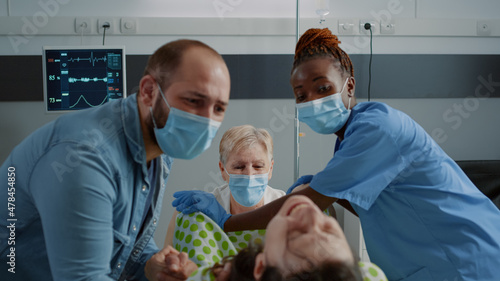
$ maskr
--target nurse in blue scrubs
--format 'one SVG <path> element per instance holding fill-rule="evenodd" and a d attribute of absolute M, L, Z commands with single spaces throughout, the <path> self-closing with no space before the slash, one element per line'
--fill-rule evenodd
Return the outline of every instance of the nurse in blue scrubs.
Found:
<path fill-rule="evenodd" d="M 308 195 L 322 210 L 332 203 L 337 202 L 359 215 L 370 260 L 382 268 L 389 280 L 417 281 L 500 280 L 500 210 L 478 190 L 457 165 L 416 122 L 407 115 L 385 104 L 377 102 L 357 103 L 355 97 L 355 83 L 352 64 L 348 55 L 337 45 L 341 42 L 327 29 L 310 29 L 302 36 L 297 44 L 291 82 L 297 105 L 299 119 L 319 134 L 337 134 L 334 155 L 325 168 L 314 176 L 302 177 L 291 189 L 302 184 L 301 189 L 255 211 L 231 217 L 222 211 L 209 195 L 197 192 L 176 194 L 174 205 L 185 212 L 198 210 L 206 213 L 223 226 L 226 231 L 263 228 L 285 200 L 294 194 Z"/>

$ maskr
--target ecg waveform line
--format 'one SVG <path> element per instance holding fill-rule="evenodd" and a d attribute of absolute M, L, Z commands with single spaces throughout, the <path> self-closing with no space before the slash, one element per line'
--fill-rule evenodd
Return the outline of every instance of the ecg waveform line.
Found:
<path fill-rule="evenodd" d="M 94 58 L 93 56 L 93 52 L 91 52 L 91 57 L 89 58 L 82 58 L 78 57 L 74 58 L 68 58 L 67 61 L 72 62 L 89 61 L 89 63 L 92 63 L 92 66 L 95 66 L 95 62 L 102 61 L 106 62 L 107 58 L 108 57 L 104 56 L 100 58 Z"/>
<path fill-rule="evenodd" d="M 97 105 L 93 105 L 88 102 L 83 95 L 80 95 L 80 96 L 77 101 L 77 102 L 70 106 L 68 107 L 71 108 L 72 108 L 76 106 L 80 101 L 82 98 L 90 107 L 94 107 L 99 106 L 105 103 L 107 99 L 107 96 L 105 97 L 101 103 Z"/>
<path fill-rule="evenodd" d="M 108 78 L 107 77 L 101 78 L 94 77 L 94 78 L 83 77 L 79 78 L 69 77 L 68 80 L 69 83 L 84 82 L 96 82 L 100 81 L 107 82 L 108 80 Z"/>

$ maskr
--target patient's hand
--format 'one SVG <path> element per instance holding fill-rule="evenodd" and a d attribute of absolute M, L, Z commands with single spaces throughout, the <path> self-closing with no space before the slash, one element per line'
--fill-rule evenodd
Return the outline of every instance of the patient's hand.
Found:
<path fill-rule="evenodd" d="M 196 264 L 189 260 L 187 254 L 183 252 L 180 253 L 169 245 L 151 257 L 146 264 L 145 269 L 145 274 L 149 281 L 171 281 L 186 280 L 197 268 Z"/>
<path fill-rule="evenodd" d="M 231 271 L 231 262 L 227 262 L 224 266 L 223 268 L 215 268 L 213 272 L 216 277 L 215 281 L 225 281 L 229 280 Z"/>

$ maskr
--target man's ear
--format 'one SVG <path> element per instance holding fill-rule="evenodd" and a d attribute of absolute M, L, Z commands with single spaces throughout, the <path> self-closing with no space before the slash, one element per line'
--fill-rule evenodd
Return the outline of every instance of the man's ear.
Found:
<path fill-rule="evenodd" d="M 266 267 L 264 255 L 263 253 L 258 253 L 255 259 L 255 265 L 253 273 L 255 280 L 260 280 Z"/>
<path fill-rule="evenodd" d="M 155 79 L 150 75 L 147 75 L 143 76 L 141 80 L 140 80 L 138 97 L 146 107 L 151 107 L 156 97 L 157 91 L 156 92 L 157 87 L 157 83 Z"/>

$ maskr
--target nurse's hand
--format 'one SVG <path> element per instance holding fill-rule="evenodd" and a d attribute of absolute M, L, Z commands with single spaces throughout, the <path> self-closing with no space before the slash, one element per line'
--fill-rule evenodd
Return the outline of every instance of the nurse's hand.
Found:
<path fill-rule="evenodd" d="M 224 224 L 231 215 L 226 213 L 225 209 L 220 205 L 214 195 L 210 193 L 202 191 L 194 190 L 192 191 L 182 191 L 176 192 L 172 195 L 176 198 L 172 203 L 172 206 L 176 208 L 176 210 L 185 214 L 189 214 L 195 212 L 202 212 L 212 219 L 215 222 L 224 230 Z"/>
<path fill-rule="evenodd" d="M 187 254 L 183 252 L 180 253 L 169 245 L 151 257 L 146 264 L 144 271 L 147 279 L 151 281 L 171 281 L 186 280 L 197 268 L 196 264 L 189 260 Z"/>
<path fill-rule="evenodd" d="M 298 186 L 309 183 L 312 181 L 313 177 L 313 175 L 305 175 L 301 177 L 287 190 L 286 194 L 288 194 L 292 193 L 294 189 Z"/>

